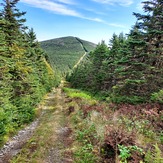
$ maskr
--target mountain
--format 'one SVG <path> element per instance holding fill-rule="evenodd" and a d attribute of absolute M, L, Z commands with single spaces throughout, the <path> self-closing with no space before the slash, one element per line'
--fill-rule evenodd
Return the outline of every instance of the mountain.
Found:
<path fill-rule="evenodd" d="M 65 37 L 48 40 L 40 42 L 41 47 L 44 49 L 47 54 L 50 63 L 53 68 L 56 69 L 56 68 L 64 74 L 74 67 L 74 66 L 80 59 L 84 54 L 86 54 L 95 49 L 96 45 L 96 44 L 86 41 L 76 37 L 68 36 L 69 37 Z"/>

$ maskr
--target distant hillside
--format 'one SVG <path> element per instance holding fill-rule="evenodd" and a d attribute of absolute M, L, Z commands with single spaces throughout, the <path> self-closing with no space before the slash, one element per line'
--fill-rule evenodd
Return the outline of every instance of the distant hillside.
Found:
<path fill-rule="evenodd" d="M 45 41 L 40 42 L 41 46 L 46 52 L 49 58 L 50 64 L 51 64 L 53 68 L 57 68 L 59 70 L 63 73 L 67 72 L 68 70 L 73 68 L 73 67 L 84 54 L 93 50 L 96 46 L 96 44 L 86 41 L 79 39 L 81 38 L 71 37 L 63 37 L 61 38 L 53 39 Z"/>

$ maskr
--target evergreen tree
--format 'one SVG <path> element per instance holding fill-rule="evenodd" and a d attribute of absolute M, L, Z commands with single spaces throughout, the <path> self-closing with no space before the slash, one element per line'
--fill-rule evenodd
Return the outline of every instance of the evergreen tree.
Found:
<path fill-rule="evenodd" d="M 152 93 L 157 92 L 162 89 L 163 81 L 163 68 L 162 63 L 163 65 L 162 55 L 163 57 L 162 48 L 162 43 L 161 39 L 163 38 L 162 27 L 162 11 L 163 5 L 161 1 L 157 0 L 158 1 L 148 1 L 144 2 L 144 11 L 148 14 L 144 15 L 134 13 L 138 20 L 138 21 L 130 32 L 128 36 L 128 44 L 130 52 L 127 57 L 128 63 L 126 63 L 124 71 L 124 79 L 118 84 L 113 88 L 114 96 L 118 95 L 123 96 L 130 100 L 125 101 L 132 101 L 132 100 L 136 102 L 149 101 L 150 97 Z"/>
<path fill-rule="evenodd" d="M 22 36 L 22 31 L 23 33 L 26 28 L 24 25 L 24 22 L 27 20 L 25 19 L 20 18 L 26 14 L 26 12 L 20 12 L 19 9 L 16 8 L 16 4 L 20 1 L 18 0 L 3 0 L 3 3 L 0 4 L 3 6 L 3 9 L 0 14 L 3 19 L 7 21 L 7 24 L 3 27 L 3 31 L 4 31 L 7 43 L 10 46 L 14 44 L 19 42 L 20 44 L 20 40 Z"/>
<path fill-rule="evenodd" d="M 4 137 L 4 136 L 7 132 L 7 126 L 12 125 L 12 120 L 11 122 L 10 116 L 13 112 L 15 107 L 12 105 L 11 101 L 13 88 L 12 85 L 12 79 L 11 81 L 12 76 L 10 73 L 10 72 L 12 69 L 12 62 L 10 58 L 8 58 L 8 47 L 6 46 L 5 35 L 2 29 L 2 26 L 5 25 L 6 21 L 2 19 L 0 19 L 0 145 L 2 141 L 3 143 Z"/>
<path fill-rule="evenodd" d="M 119 43 L 119 39 L 117 35 L 116 36 L 115 32 L 110 40 L 110 45 L 109 43 L 110 49 L 110 55 L 109 56 L 114 60 L 118 54 L 118 50 L 120 45 Z"/>
<path fill-rule="evenodd" d="M 160 90 L 162 88 L 163 82 L 163 57 L 162 59 L 163 53 L 163 4 L 161 0 L 154 0 L 152 1 L 146 1 L 142 3 L 144 3 L 144 7 L 143 8 L 146 14 L 147 15 L 137 14 L 139 13 L 134 13 L 138 20 L 137 26 L 140 32 L 142 33 L 143 39 L 145 46 L 142 46 L 142 51 L 139 55 L 139 62 L 141 62 L 143 66 L 143 74 L 142 78 L 144 78 L 146 82 L 144 83 L 142 88 L 140 90 L 144 90 L 145 94 L 149 96 L 152 92 L 156 91 L 156 92 Z"/>
<path fill-rule="evenodd" d="M 71 82 L 74 87 L 80 87 L 84 89 L 86 89 L 94 93 L 95 93 L 102 89 L 102 83 L 105 77 L 106 72 L 103 69 L 103 64 L 104 64 L 109 52 L 109 49 L 106 44 L 102 41 L 101 44 L 98 44 L 95 50 L 88 55 L 87 59 L 86 59 L 82 62 L 80 64 L 77 68 L 74 69 L 70 76 L 67 77 L 67 79 Z"/>
<path fill-rule="evenodd" d="M 118 37 L 115 33 L 110 41 L 109 50 L 105 44 L 98 45 L 94 52 L 90 53 L 90 62 L 87 62 L 86 66 L 81 65 L 72 73 L 71 80 L 76 86 L 78 82 L 84 89 L 84 84 L 81 84 L 81 81 L 86 83 L 86 79 L 91 79 L 89 83 L 89 88 L 92 88 L 92 91 L 98 92 L 102 92 L 110 96 L 111 101 L 116 102 L 126 102 L 133 103 L 144 102 L 148 102 L 153 99 L 160 101 L 160 96 L 162 95 L 163 83 L 163 5 L 162 0 L 151 0 L 143 2 L 144 6 L 143 8 L 145 12 L 142 16 L 142 14 L 134 13 L 137 18 L 137 22 L 136 23 L 131 30 L 127 38 L 121 33 Z M 89 68 L 92 70 L 85 69 L 87 72 L 83 72 L 85 67 Z M 85 78 L 80 81 L 79 78 Z M 76 74 L 80 72 L 80 75 Z M 88 88 L 86 85 L 86 89 Z"/>
<path fill-rule="evenodd" d="M 144 32 L 144 39 L 146 43 L 146 52 L 149 56 L 150 59 L 148 63 L 154 65 L 152 66 L 162 67 L 163 60 L 162 59 L 163 51 L 162 46 L 163 48 L 163 4 L 162 0 L 152 0 L 143 2 L 144 3 L 144 7 L 143 8 L 146 14 L 146 15 L 135 13 L 134 14 L 137 18 L 139 22 L 138 25 L 139 30 L 143 32 Z"/>
<path fill-rule="evenodd" d="M 2 4 L 3 9 L 0 13 L 0 145 L 3 143 L 5 135 L 9 135 L 25 123 L 32 121 L 35 115 L 34 113 L 34 109 L 45 93 L 51 89 L 54 85 L 58 84 L 58 80 L 54 75 L 53 71 L 47 62 L 44 57 L 44 53 L 36 39 L 36 36 L 32 28 L 27 34 L 24 30 L 27 28 L 23 24 L 25 20 L 20 18 L 26 13 L 24 12 L 20 12 L 16 7 L 18 0 L 4 0 Z"/>
<path fill-rule="evenodd" d="M 123 70 L 124 64 L 125 63 L 129 61 L 127 59 L 126 61 L 126 56 L 128 53 L 126 41 L 126 37 L 122 34 L 124 33 L 120 33 L 120 35 L 113 34 L 112 38 L 111 38 L 109 46 L 110 46 L 110 48 L 109 55 L 107 56 L 103 65 L 103 71 L 105 71 L 105 78 L 102 85 L 103 85 L 103 90 L 110 92 L 111 92 L 112 87 L 118 82 L 122 80 L 122 76 L 121 71 Z"/>
<path fill-rule="evenodd" d="M 96 49 L 94 51 L 91 55 L 92 59 L 91 57 L 92 65 L 92 73 L 94 77 L 93 80 L 92 85 L 93 83 L 92 87 L 97 91 L 102 89 L 102 83 L 105 78 L 105 72 L 103 70 L 103 65 L 105 61 L 109 54 L 109 49 L 105 43 L 106 42 L 102 41 L 101 44 L 97 45 Z"/>

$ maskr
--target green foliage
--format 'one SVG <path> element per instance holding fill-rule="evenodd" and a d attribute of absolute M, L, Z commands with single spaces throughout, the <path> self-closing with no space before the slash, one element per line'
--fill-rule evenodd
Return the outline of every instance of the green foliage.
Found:
<path fill-rule="evenodd" d="M 93 163 L 97 162 L 97 159 L 91 151 L 93 150 L 93 146 L 91 144 L 87 144 L 83 146 L 81 146 L 83 147 L 74 153 L 75 157 L 75 162 L 78 163 Z"/>
<path fill-rule="evenodd" d="M 120 153 L 119 157 L 122 163 L 127 163 L 127 158 L 128 160 L 131 156 L 131 152 L 135 152 L 136 151 L 140 153 L 141 154 L 143 154 L 143 150 L 140 148 L 136 146 L 130 146 L 118 145 L 118 150 L 119 148 Z"/>
<path fill-rule="evenodd" d="M 163 145 L 163 132 L 162 130 L 159 136 L 160 141 Z"/>
<path fill-rule="evenodd" d="M 67 95 L 72 98 L 80 98 L 84 99 L 91 100 L 92 98 L 88 93 L 81 91 L 75 89 L 69 88 L 64 87 L 63 89 L 64 93 L 65 91 Z"/>
<path fill-rule="evenodd" d="M 122 161 L 125 163 L 127 163 L 127 159 L 131 156 L 131 152 L 129 148 L 122 145 L 118 145 L 118 146 L 120 153 L 119 157 L 121 160 Z"/>
<path fill-rule="evenodd" d="M 162 32 L 163 30 L 161 25 L 163 20 L 162 19 L 163 12 L 162 9 L 163 5 L 160 0 L 144 2 L 144 9 L 146 15 L 136 14 L 134 13 L 138 20 L 131 30 L 126 38 L 121 32 L 118 37 L 118 35 L 114 34 L 110 41 L 109 47 L 106 46 L 104 42 L 98 45 L 94 51 L 89 54 L 85 60 L 78 67 L 74 69 L 72 73 L 67 76 L 67 80 L 71 83 L 73 87 L 80 88 L 91 92 L 95 94 L 101 94 L 105 98 L 111 102 L 120 103 L 129 103 L 134 104 L 148 102 L 157 102 L 162 103 L 163 69 L 162 49 L 163 45 L 162 43 L 163 41 Z"/>
<path fill-rule="evenodd" d="M 121 96 L 123 95 L 119 96 L 116 94 L 111 93 L 113 94 L 109 97 L 105 99 L 109 102 L 113 102 L 118 104 L 123 103 L 135 104 L 142 103 L 147 100 L 146 99 L 146 98 L 138 96 Z"/>
<path fill-rule="evenodd" d="M 81 131 L 77 131 L 76 133 L 76 137 L 78 141 L 82 142 L 87 144 L 88 142 L 91 143 L 94 138 L 96 134 L 95 135 L 96 132 L 95 127 L 96 126 L 92 125 L 90 127 L 86 129 L 82 129 Z"/>
<path fill-rule="evenodd" d="M 0 146 L 4 143 L 5 139 L 16 131 L 20 127 L 26 123 L 30 122 L 34 119 L 35 115 L 34 110 L 38 103 L 42 98 L 45 93 L 50 90 L 53 86 L 57 86 L 59 82 L 54 72 L 50 66 L 47 62 L 44 57 L 44 53 L 36 40 L 36 36 L 32 28 L 29 32 L 25 32 L 26 27 L 22 23 L 26 20 L 21 18 L 21 16 L 24 16 L 25 12 L 20 12 L 16 7 L 16 5 L 19 0 L 4 0 L 2 6 L 4 7 L 0 13 L 0 107 Z"/>
<path fill-rule="evenodd" d="M 1 107 L 0 110 L 0 143 L 4 142 L 3 141 L 3 137 L 6 133 L 5 126 L 6 122 L 6 118 L 7 118 L 5 114 L 3 109 Z"/>
<path fill-rule="evenodd" d="M 163 103 L 163 90 L 161 90 L 157 93 L 153 93 L 151 96 L 151 100 L 155 102 Z"/>
<path fill-rule="evenodd" d="M 96 126 L 92 125 L 90 126 L 88 127 L 90 128 L 78 130 L 76 132 L 76 138 L 81 144 L 82 142 L 82 147 L 81 145 L 75 153 L 74 152 L 75 158 L 75 162 L 80 163 L 93 163 L 97 162 L 97 158 L 96 157 L 93 153 L 94 146 L 93 145 L 93 141 L 96 137 L 96 132 L 95 127 Z"/>
<path fill-rule="evenodd" d="M 158 146 L 157 144 L 155 145 L 154 146 L 154 150 L 150 151 L 149 149 L 145 155 L 145 163 L 162 163 L 163 161 L 163 157 L 161 155 L 161 151 Z"/>

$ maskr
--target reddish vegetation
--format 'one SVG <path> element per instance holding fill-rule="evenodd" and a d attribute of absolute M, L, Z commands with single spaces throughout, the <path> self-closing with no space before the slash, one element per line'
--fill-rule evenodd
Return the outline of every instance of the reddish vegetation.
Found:
<path fill-rule="evenodd" d="M 148 122 L 146 126 L 145 124 L 145 130 L 147 131 L 151 129 L 155 132 L 159 133 L 159 132 L 163 130 L 163 118 L 162 120 L 163 112 L 163 105 L 159 104 L 141 104 L 137 105 L 123 104 L 115 105 L 117 104 L 110 104 L 109 107 L 111 109 L 103 109 L 107 107 L 103 105 L 82 105 L 81 110 L 82 108 L 83 114 L 83 118 L 87 117 L 91 111 L 95 110 L 98 112 L 102 113 L 103 117 L 106 121 L 111 121 L 113 122 L 124 117 L 126 117 L 131 121 L 133 126 L 133 130 L 130 132 L 128 132 L 123 124 L 117 128 L 113 126 L 107 125 L 105 131 L 105 140 L 101 148 L 103 151 L 100 155 L 103 157 L 102 162 L 106 163 L 104 162 L 114 163 L 115 161 L 116 154 L 119 154 L 117 147 L 118 144 L 128 146 L 135 145 L 139 146 L 139 144 L 136 144 L 135 139 L 136 141 L 136 132 L 137 134 L 136 127 L 134 130 L 134 125 L 136 125 L 136 121 L 140 122 L 138 121 L 147 120 Z M 144 156 L 139 153 L 140 152 L 134 151 L 131 156 L 128 160 L 129 163 L 138 163 L 142 160 Z M 148 147 L 140 147 L 145 149 L 145 151 L 153 146 L 149 144 Z M 160 149 L 163 150 L 163 146 L 160 146 Z"/>
<path fill-rule="evenodd" d="M 149 104 L 133 105 L 128 105 L 122 104 L 124 105 L 119 105 L 118 108 L 119 108 L 118 111 L 117 111 L 119 115 L 125 115 L 132 120 L 135 121 L 135 120 L 144 119 L 148 120 L 150 123 L 149 125 L 151 128 L 152 126 L 155 131 L 162 131 L 163 129 L 163 118 L 162 120 L 163 112 L 163 105 L 159 104 Z"/>
<path fill-rule="evenodd" d="M 68 110 L 67 114 L 70 115 L 71 113 L 75 111 L 75 110 L 74 106 L 70 106 L 68 109 Z"/>
<path fill-rule="evenodd" d="M 145 111 L 149 111 L 154 110 L 152 111 L 158 114 L 163 111 L 163 104 L 141 104 L 137 105 L 123 104 L 119 104 L 121 105 L 117 105 L 116 107 L 119 111 L 120 110 L 121 113 L 125 113 L 125 115 L 132 114 L 130 113 L 134 113 L 138 114 L 136 113 L 141 113 L 141 114 Z M 114 104 L 111 104 L 108 106 L 113 107 L 114 107 Z"/>

